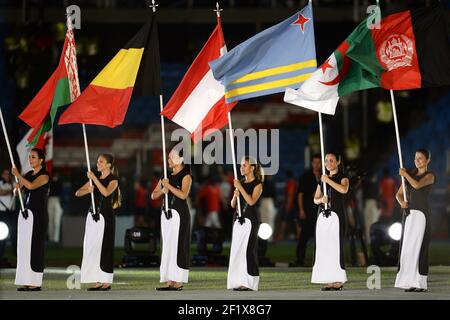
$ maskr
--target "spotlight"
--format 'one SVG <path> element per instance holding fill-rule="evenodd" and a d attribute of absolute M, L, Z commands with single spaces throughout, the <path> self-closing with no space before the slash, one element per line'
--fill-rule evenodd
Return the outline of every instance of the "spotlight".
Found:
<path fill-rule="evenodd" d="M 381 266 L 393 266 L 397 265 L 398 259 L 399 246 L 399 242 L 401 235 L 401 229 L 402 227 L 400 223 L 389 224 L 385 222 L 379 222 L 373 223 L 370 229 L 371 246 L 373 257 L 373 264 Z"/>
<path fill-rule="evenodd" d="M 258 235 L 261 239 L 266 240 L 267 240 L 271 237 L 273 232 L 272 228 L 269 224 L 265 223 L 262 223 L 260 226 L 258 233 Z"/>
<path fill-rule="evenodd" d="M 402 229 L 402 224 L 398 222 L 396 222 L 389 227 L 388 232 L 389 235 L 393 240 L 398 241 L 401 239 Z"/>
<path fill-rule="evenodd" d="M 262 223 L 259 228 L 258 235 L 258 255 L 259 265 L 263 267 L 274 267 L 275 265 L 269 258 L 265 256 L 267 251 L 268 246 L 268 242 L 267 239 L 269 239 L 272 234 L 272 229 L 270 225 L 266 223 Z"/>
<path fill-rule="evenodd" d="M 9 229 L 6 223 L 0 221 L 0 241 L 6 240 L 9 234 Z"/>
<path fill-rule="evenodd" d="M 121 267 L 158 267 L 160 263 L 159 256 L 155 255 L 159 238 L 153 230 L 149 228 L 139 227 L 134 227 L 125 231 L 125 241 L 124 246 L 126 255 L 123 257 Z"/>

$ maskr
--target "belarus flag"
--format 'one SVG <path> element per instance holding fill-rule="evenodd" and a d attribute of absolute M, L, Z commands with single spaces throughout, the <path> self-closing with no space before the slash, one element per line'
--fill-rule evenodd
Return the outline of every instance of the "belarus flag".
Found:
<path fill-rule="evenodd" d="M 217 25 L 210 37 L 196 58 L 183 78 L 179 86 L 163 110 L 161 114 L 165 116 L 186 129 L 191 133 L 194 142 L 201 140 L 204 136 L 225 126 L 228 122 L 227 113 L 234 107 L 236 103 L 225 104 L 225 88 L 221 83 L 214 79 L 212 71 L 209 66 L 208 62 L 217 59 L 227 52 L 219 16 L 218 18 Z"/>

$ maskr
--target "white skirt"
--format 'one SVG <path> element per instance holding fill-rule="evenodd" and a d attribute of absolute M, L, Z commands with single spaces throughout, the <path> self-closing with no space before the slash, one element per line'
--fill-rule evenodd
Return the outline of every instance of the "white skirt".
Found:
<path fill-rule="evenodd" d="M 322 215 L 324 214 L 319 214 L 316 226 L 316 236 L 315 261 L 312 272 L 312 277 L 311 282 L 321 284 L 339 282 L 344 283 L 347 281 L 346 270 L 341 268 L 340 259 L 341 250 L 340 241 L 340 223 L 338 215 L 332 211 L 330 216 L 327 218 Z"/>
<path fill-rule="evenodd" d="M 19 213 L 18 218 L 18 227 L 17 250 L 17 264 L 15 281 L 15 285 L 21 285 L 36 286 L 40 287 L 42 285 L 43 273 L 33 271 L 31 267 L 31 255 L 33 228 L 34 217 L 32 212 L 27 208 L 28 218 L 24 219 L 21 213 Z"/>
<path fill-rule="evenodd" d="M 235 221 L 233 226 L 231 247 L 227 281 L 227 289 L 237 288 L 243 286 L 251 289 L 257 292 L 259 283 L 259 276 L 252 276 L 248 274 L 247 263 L 247 249 L 252 228 L 252 222 L 247 218 L 245 218 L 245 223 L 241 225 L 238 220 Z"/>
<path fill-rule="evenodd" d="M 161 224 L 162 246 L 162 251 L 160 269 L 160 282 L 164 282 L 173 281 L 177 282 L 188 283 L 189 270 L 178 267 L 178 241 L 180 229 L 180 215 L 175 209 L 171 209 L 172 216 L 171 220 L 166 218 L 165 214 L 161 214 Z"/>
<path fill-rule="evenodd" d="M 88 211 L 86 222 L 83 249 L 83 254 L 81 270 L 81 283 L 113 283 L 113 273 L 108 273 L 101 270 L 101 256 L 105 226 L 105 221 L 102 214 L 98 215 L 101 217 L 96 223 L 94 220 L 91 213 Z"/>
<path fill-rule="evenodd" d="M 400 258 L 400 269 L 396 276 L 395 287 L 404 289 L 415 288 L 427 289 L 427 275 L 419 275 L 419 260 L 426 224 L 426 218 L 422 211 L 412 209 L 405 220 L 404 230 Z"/>

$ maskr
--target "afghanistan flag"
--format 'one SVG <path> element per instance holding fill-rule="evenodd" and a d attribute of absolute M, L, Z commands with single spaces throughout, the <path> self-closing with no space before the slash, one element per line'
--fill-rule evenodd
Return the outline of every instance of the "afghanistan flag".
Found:
<path fill-rule="evenodd" d="M 361 23 L 352 33 L 298 90 L 287 88 L 285 94 L 284 101 L 320 112 L 330 114 L 334 114 L 339 97 L 354 91 L 377 87 L 395 90 L 403 90 L 445 85 L 450 85 L 450 43 L 445 13 L 441 5 L 437 6 L 410 10 L 390 15 L 380 21 L 380 28 L 371 28 L 366 21 L 371 21 L 374 17 L 369 18 Z"/>
<path fill-rule="evenodd" d="M 83 92 L 78 99 L 67 108 L 60 118 L 59 124 L 79 123 L 101 125 L 107 126 L 112 128 L 122 124 L 133 92 L 147 96 L 160 94 L 160 65 L 158 37 L 155 15 L 153 13 L 151 18 L 139 31 L 117 54 L 104 68 Z"/>
<path fill-rule="evenodd" d="M 51 131 L 58 107 L 69 104 L 77 99 L 80 93 L 76 55 L 76 49 L 72 25 L 69 18 L 67 21 L 67 30 L 64 44 L 57 69 L 53 73 L 41 89 L 18 117 L 34 129 L 28 136 L 29 147 L 35 146 L 42 134 Z"/>

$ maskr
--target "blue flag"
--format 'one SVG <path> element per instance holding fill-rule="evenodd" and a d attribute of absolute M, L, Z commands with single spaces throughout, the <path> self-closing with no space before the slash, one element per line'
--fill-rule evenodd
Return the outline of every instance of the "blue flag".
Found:
<path fill-rule="evenodd" d="M 221 82 L 225 87 L 226 103 L 285 91 L 287 87 L 298 89 L 301 85 L 317 68 L 315 47 L 312 8 L 310 3 L 300 11 L 284 21 L 261 32 L 250 38 L 219 58 L 209 63 L 215 79 Z"/>

